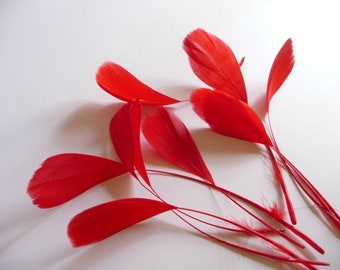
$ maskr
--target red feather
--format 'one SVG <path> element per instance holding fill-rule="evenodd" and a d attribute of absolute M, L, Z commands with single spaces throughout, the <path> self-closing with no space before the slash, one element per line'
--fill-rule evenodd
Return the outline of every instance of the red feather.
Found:
<path fill-rule="evenodd" d="M 288 39 L 282 47 L 276 56 L 271 68 L 268 80 L 267 88 L 266 103 L 266 107 L 268 112 L 271 99 L 273 96 L 281 86 L 286 79 L 290 73 L 293 67 L 295 62 L 293 52 L 292 40 Z"/>
<path fill-rule="evenodd" d="M 271 141 L 267 134 L 262 122 L 253 110 L 245 103 L 221 91 L 212 91 L 208 89 L 197 89 L 192 94 L 190 99 L 194 110 L 215 132 L 238 139 L 264 144 L 269 146 L 272 145 Z"/>
<path fill-rule="evenodd" d="M 123 174 L 127 172 L 123 164 L 103 158 L 89 155 L 79 154 L 73 154 L 61 154 L 48 158 L 35 173 L 29 183 L 27 191 L 35 204 L 42 208 L 47 208 L 56 206 L 65 202 L 79 195 L 89 189 L 102 182 Z"/>
<path fill-rule="evenodd" d="M 96 79 L 99 86 L 105 91 L 119 99 L 127 102 L 136 99 L 140 100 L 141 104 L 146 105 L 163 105 L 176 103 L 181 102 L 177 100 L 156 91 L 140 81 L 130 73 L 118 64 L 111 62 L 104 62 L 99 68 L 96 75 Z"/>
<path fill-rule="evenodd" d="M 154 113 L 147 116 L 143 123 L 142 128 L 145 137 L 152 146 L 165 158 L 177 166 L 201 177 L 213 183 L 213 179 L 208 169 L 205 164 L 197 147 L 188 130 L 182 121 L 175 115 L 163 107 L 159 107 Z"/>
<path fill-rule="evenodd" d="M 147 175 L 141 151 L 140 142 L 140 131 L 142 111 L 139 101 L 135 100 L 123 105 L 121 109 L 115 114 L 110 123 L 110 132 L 111 138 L 117 154 L 121 161 L 127 168 L 132 175 L 137 178 L 135 171 L 135 168 L 140 175 L 149 186 L 150 182 Z"/>
<path fill-rule="evenodd" d="M 195 74 L 204 82 L 216 90 L 226 91 L 225 92 L 247 103 L 247 95 L 244 80 L 240 68 L 241 63 L 239 63 L 230 47 L 217 37 L 204 31 L 203 29 L 197 29 L 189 34 L 184 40 L 183 44 L 183 48 L 189 57 L 190 64 Z"/>
<path fill-rule="evenodd" d="M 175 209 L 175 207 L 166 203 L 149 199 L 139 198 L 129 198 L 125 199 L 117 200 L 96 206 L 86 210 L 74 217 L 68 225 L 68 234 L 74 246 L 78 247 L 84 245 L 95 243 L 138 223 L 157 215 L 170 210 Z"/>

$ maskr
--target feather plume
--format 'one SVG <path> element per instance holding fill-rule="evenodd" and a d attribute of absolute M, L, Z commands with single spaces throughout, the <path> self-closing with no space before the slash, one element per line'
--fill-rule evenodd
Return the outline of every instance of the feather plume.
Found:
<path fill-rule="evenodd" d="M 53 156 L 44 161 L 42 165 L 35 173 L 29 183 L 27 191 L 35 204 L 42 208 L 50 208 L 61 204 L 77 196 L 96 185 L 100 183 L 123 174 L 127 172 L 124 165 L 118 162 L 100 157 L 88 155 L 67 153 Z"/>
<path fill-rule="evenodd" d="M 260 143 L 268 146 L 272 145 L 271 141 L 267 134 L 262 122 L 253 110 L 245 103 L 221 91 L 212 91 L 208 89 L 201 88 L 194 91 L 191 95 L 190 100 L 194 110 L 204 121 L 208 123 L 212 130 L 218 133 L 231 137 L 252 142 Z"/>
<path fill-rule="evenodd" d="M 139 99 L 142 105 L 163 105 L 172 104 L 180 102 L 180 101 L 160 93 L 151 88 L 139 80 L 121 66 L 115 63 L 111 62 L 104 62 L 99 68 L 96 75 L 96 80 L 99 86 L 104 90 L 110 94 L 121 100 L 128 102 L 135 99 Z"/>
<path fill-rule="evenodd" d="M 183 44 L 183 48 L 189 57 L 190 64 L 195 74 L 205 83 L 215 89 L 223 91 L 247 103 L 247 95 L 244 80 L 240 68 L 243 62 L 239 63 L 230 47 L 217 37 L 201 29 L 197 29 L 189 34 L 184 40 Z"/>
<path fill-rule="evenodd" d="M 207 167 L 206 166 L 198 149 L 188 130 L 182 121 L 174 114 L 163 107 L 160 107 L 147 117 L 143 122 L 142 129 L 144 136 L 148 141 L 158 152 L 162 156 L 177 166 L 203 178 L 213 183 L 213 179 Z"/>
<path fill-rule="evenodd" d="M 137 178 L 135 171 L 136 169 L 145 182 L 150 186 L 150 182 L 147 175 L 141 151 L 140 144 L 140 135 L 141 117 L 142 113 L 141 106 L 138 100 L 134 100 L 122 106 L 120 110 L 114 115 L 110 123 L 110 131 L 111 139 L 113 143 L 115 149 L 118 156 L 122 162 L 133 176 Z"/>
<path fill-rule="evenodd" d="M 174 209 L 175 207 L 166 203 L 149 199 L 139 198 L 129 198 L 127 199 L 116 200 L 93 207 L 82 212 L 75 216 L 70 222 L 68 226 L 68 234 L 74 246 L 77 247 L 93 243 L 100 241 L 125 229 L 159 214 Z"/>
<path fill-rule="evenodd" d="M 266 106 L 267 112 L 269 109 L 269 105 L 271 100 L 273 96 L 278 90 L 284 82 L 290 73 L 293 68 L 295 62 L 293 52 L 292 40 L 288 39 L 284 44 L 276 56 L 271 68 L 268 80 L 267 87 L 266 102 Z"/>

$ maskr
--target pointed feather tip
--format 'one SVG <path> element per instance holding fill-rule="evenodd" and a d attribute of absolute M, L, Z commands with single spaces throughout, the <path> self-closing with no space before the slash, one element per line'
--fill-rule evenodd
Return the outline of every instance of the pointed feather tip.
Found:
<path fill-rule="evenodd" d="M 291 37 L 290 37 L 286 40 L 285 44 L 288 44 L 285 46 L 289 46 L 292 50 L 293 48 L 293 41 Z"/>
<path fill-rule="evenodd" d="M 280 88 L 283 84 L 291 72 L 293 68 L 295 63 L 295 59 L 293 47 L 293 43 L 292 38 L 288 38 L 279 51 L 276 56 L 271 67 L 270 72 L 268 78 L 266 96 L 266 108 L 268 113 L 270 104 L 272 98 L 275 94 Z"/>
<path fill-rule="evenodd" d="M 294 66 L 295 62 L 294 48 L 294 44 L 292 38 L 288 38 L 282 47 L 282 50 L 284 50 L 289 54 L 291 59 L 289 59 L 291 60 L 289 61 L 293 63 Z"/>

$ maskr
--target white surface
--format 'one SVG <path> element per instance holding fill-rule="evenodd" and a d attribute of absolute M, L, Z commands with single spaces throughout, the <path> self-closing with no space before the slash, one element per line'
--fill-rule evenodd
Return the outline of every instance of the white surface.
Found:
<path fill-rule="evenodd" d="M 273 128 L 282 151 L 303 171 L 336 208 L 340 209 L 339 189 L 340 129 L 340 49 L 338 4 L 328 1 L 116 1 L 37 1 L 2 0 L 0 4 L 0 95 L 1 128 L 0 197 L 0 270 L 19 269 L 193 269 L 286 269 L 278 263 L 260 260 L 218 245 L 189 233 L 169 214 L 165 214 L 95 245 L 78 249 L 72 249 L 65 232 L 68 221 L 77 213 L 95 204 L 130 195 L 145 195 L 137 186 L 126 183 L 126 179 L 120 179 L 116 184 L 96 187 L 73 201 L 51 210 L 41 210 L 32 205 L 25 191 L 30 177 L 44 159 L 54 154 L 65 152 L 81 152 L 109 157 L 111 148 L 107 128 L 110 117 L 117 107 L 112 104 L 119 102 L 97 87 L 94 77 L 96 70 L 104 60 L 117 61 L 145 82 L 165 93 L 179 98 L 188 97 L 188 89 L 203 85 L 193 74 L 181 46 L 182 40 L 189 31 L 201 27 L 225 40 L 233 49 L 238 58 L 247 57 L 243 69 L 251 105 L 261 104 L 270 66 L 277 51 L 288 37 L 294 38 L 296 64 L 291 76 L 273 100 L 271 108 Z M 253 146 L 202 131 L 192 133 L 209 167 L 218 181 L 231 189 L 248 194 L 259 201 L 269 199 L 274 192 L 267 160 L 255 152 Z M 333 265 L 327 269 L 340 269 L 340 240 L 309 210 L 290 184 L 300 228 L 326 249 L 326 255 L 316 257 Z M 159 181 L 158 186 L 170 198 L 176 197 L 179 203 L 187 203 L 207 193 L 205 189 L 186 184 L 180 189 L 166 181 Z M 187 106 L 177 111 L 192 129 L 202 124 Z M 208 193 L 207 202 L 212 202 Z"/>

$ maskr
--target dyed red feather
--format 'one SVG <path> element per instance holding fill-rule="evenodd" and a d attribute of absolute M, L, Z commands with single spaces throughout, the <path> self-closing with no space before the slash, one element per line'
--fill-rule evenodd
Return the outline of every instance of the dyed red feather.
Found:
<path fill-rule="evenodd" d="M 140 100 L 141 104 L 146 105 L 163 105 L 177 103 L 180 101 L 160 93 L 151 88 L 139 80 L 121 66 L 115 63 L 111 62 L 104 62 L 99 68 L 96 75 L 96 79 L 99 86 L 105 91 L 119 99 L 127 102 L 136 99 Z"/>
<path fill-rule="evenodd" d="M 210 91 L 212 90 L 201 88 L 203 89 L 198 89 L 193 92 L 190 99 L 194 110 L 204 121 L 208 123 L 212 130 L 218 133 L 231 137 L 252 142 L 259 143 L 270 146 L 272 143 L 266 131 L 262 122 L 254 111 L 245 103 L 221 91 Z"/>
<path fill-rule="evenodd" d="M 239 63 L 230 47 L 217 37 L 201 29 L 197 29 L 189 34 L 184 40 L 183 44 L 183 48 L 189 57 L 190 64 L 195 74 L 205 83 L 215 89 L 223 91 L 246 103 L 247 103 L 247 95 L 244 80 L 240 68 L 243 62 Z"/>
<path fill-rule="evenodd" d="M 154 200 L 141 198 L 130 198 L 126 199 L 116 200 L 93 207 L 82 212 L 75 216 L 68 225 L 68 234 L 74 246 L 77 247 L 97 242 L 102 240 L 138 223 L 162 213 L 176 208 L 175 207 L 166 203 Z"/>
<path fill-rule="evenodd" d="M 292 40 L 288 39 L 284 44 L 276 56 L 272 65 L 269 76 L 267 85 L 266 104 L 266 108 L 268 112 L 269 106 L 271 99 L 281 86 L 284 82 L 290 73 L 293 68 L 295 62 L 293 52 Z"/>
<path fill-rule="evenodd" d="M 29 183 L 27 191 L 33 201 L 33 203 L 42 208 L 47 208 L 56 206 L 65 202 L 77 196 L 96 185 L 102 182 L 123 174 L 127 172 L 123 164 L 115 161 L 95 156 L 80 154 L 73 154 L 61 154 L 48 158 L 35 173 Z"/>
<path fill-rule="evenodd" d="M 207 167 L 206 166 L 198 149 L 188 130 L 182 121 L 174 114 L 171 111 L 167 110 L 163 107 L 160 107 L 144 119 L 142 126 L 142 130 L 145 137 L 148 141 L 159 153 L 161 155 L 172 163 L 179 167 L 203 178 L 213 183 L 213 179 Z"/>
<path fill-rule="evenodd" d="M 136 169 L 145 182 L 150 186 L 150 183 L 145 167 L 141 151 L 140 144 L 140 131 L 142 112 L 141 106 L 138 100 L 134 100 L 122 106 L 120 110 L 114 115 L 110 123 L 110 133 L 113 144 L 115 149 L 118 156 L 122 162 L 133 176 L 137 178 L 135 171 Z"/>

